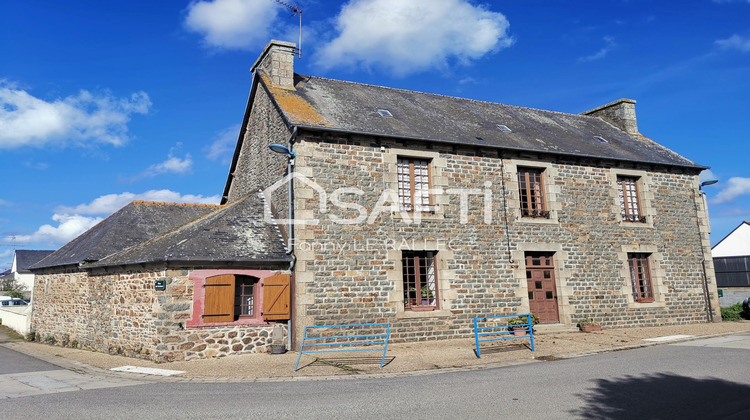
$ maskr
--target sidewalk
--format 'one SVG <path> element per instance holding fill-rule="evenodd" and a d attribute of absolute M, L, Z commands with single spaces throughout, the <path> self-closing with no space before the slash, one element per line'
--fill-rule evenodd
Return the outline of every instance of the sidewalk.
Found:
<path fill-rule="evenodd" d="M 84 373 L 104 373 L 143 380 L 217 382 L 298 380 L 375 377 L 381 376 L 427 374 L 439 370 L 476 369 L 575 357 L 609 351 L 620 350 L 736 333 L 750 333 L 750 320 L 712 324 L 694 324 L 662 327 L 607 329 L 601 332 L 585 333 L 580 332 L 540 333 L 535 335 L 535 352 L 529 351 L 527 339 L 482 344 L 482 359 L 475 357 L 473 339 L 450 340 L 389 345 L 385 367 L 379 368 L 380 357 L 377 352 L 321 354 L 317 360 L 311 355 L 303 355 L 297 372 L 292 371 L 298 355 L 295 351 L 280 355 L 262 354 L 250 354 L 184 362 L 156 363 L 150 361 L 88 351 L 20 341 L 2 344 L 11 349 L 37 357 L 65 368 Z M 185 373 L 167 377 L 133 373 L 119 373 L 108 370 L 123 366 L 133 366 L 180 371 Z M 644 341 L 644 339 L 679 335 L 692 336 L 660 342 Z"/>

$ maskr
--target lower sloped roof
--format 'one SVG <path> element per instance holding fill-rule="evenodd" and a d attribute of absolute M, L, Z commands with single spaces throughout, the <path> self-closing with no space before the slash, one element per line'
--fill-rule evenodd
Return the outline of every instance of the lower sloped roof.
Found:
<path fill-rule="evenodd" d="M 219 205 L 188 204 L 155 202 L 136 200 L 125 206 L 45 258 L 30 267 L 33 269 L 47 268 L 74 265 L 97 261 L 107 256 L 138 244 L 170 231 L 218 209 Z"/>
<path fill-rule="evenodd" d="M 108 256 L 98 261 L 85 265 L 85 268 L 128 265 L 155 262 L 194 262 L 201 263 L 224 262 L 240 263 L 259 262 L 277 262 L 290 261 L 291 257 L 287 253 L 278 227 L 264 220 L 266 208 L 260 194 L 251 194 L 238 201 L 225 205 L 206 215 L 174 230 Z"/>

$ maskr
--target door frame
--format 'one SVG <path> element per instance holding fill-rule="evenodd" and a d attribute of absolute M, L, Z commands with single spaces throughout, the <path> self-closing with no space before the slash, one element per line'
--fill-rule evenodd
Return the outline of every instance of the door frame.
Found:
<path fill-rule="evenodd" d="M 538 304 L 546 308 L 547 300 L 553 300 L 553 305 L 555 313 L 555 319 L 551 320 L 544 320 L 545 323 L 560 323 L 560 309 L 557 285 L 556 276 L 556 269 L 554 257 L 554 252 L 525 251 L 524 263 L 526 274 L 527 296 L 533 294 L 536 290 L 532 291 L 529 284 L 536 281 L 529 277 L 529 271 L 546 272 L 549 274 L 549 278 L 540 280 L 543 283 L 551 281 L 553 298 L 551 299 L 546 298 Z M 534 257 L 527 254 L 547 255 L 547 257 L 542 257 L 550 260 L 550 264 L 541 264 L 537 266 L 527 264 L 529 259 Z M 537 300 L 529 297 L 529 311 L 535 314 L 541 319 L 542 317 L 539 313 L 535 313 L 531 305 L 532 301 L 537 302 Z M 544 321 L 540 320 L 540 324 Z M 541 288 L 546 290 L 546 287 Z"/>
<path fill-rule="evenodd" d="M 563 251 L 561 243 L 518 243 L 516 249 L 511 252 L 512 261 L 510 266 L 514 271 L 514 278 L 517 283 L 515 294 L 521 298 L 521 305 L 515 310 L 519 313 L 526 313 L 530 312 L 526 274 L 525 257 L 525 252 L 549 252 L 554 253 L 553 258 L 553 262 L 555 269 L 555 286 L 557 295 L 558 317 L 561 324 L 571 324 L 571 315 L 570 296 L 572 296 L 573 290 L 568 284 L 568 278 L 570 275 L 570 270 L 565 268 L 565 261 L 567 261 L 567 252 Z"/>

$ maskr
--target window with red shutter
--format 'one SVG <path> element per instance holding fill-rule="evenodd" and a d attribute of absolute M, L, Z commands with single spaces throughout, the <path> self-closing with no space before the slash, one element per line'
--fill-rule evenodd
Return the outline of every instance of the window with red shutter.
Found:
<path fill-rule="evenodd" d="M 291 318 L 291 311 L 290 274 L 278 274 L 267 278 L 263 281 L 263 294 L 264 306 L 262 315 L 264 320 L 287 320 Z"/>

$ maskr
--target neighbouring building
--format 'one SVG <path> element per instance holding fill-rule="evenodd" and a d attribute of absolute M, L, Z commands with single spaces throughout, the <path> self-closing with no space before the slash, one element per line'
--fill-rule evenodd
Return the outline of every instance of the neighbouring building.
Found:
<path fill-rule="evenodd" d="M 12 278 L 17 282 L 24 287 L 28 294 L 30 295 L 34 286 L 34 275 L 28 268 L 53 252 L 53 250 L 15 250 L 13 256 L 11 267 L 6 273 L 3 273 L 2 278 Z"/>
<path fill-rule="evenodd" d="M 744 221 L 713 247 L 712 253 L 717 285 L 720 295 L 720 301 L 722 308 L 741 302 L 745 299 L 750 298 L 750 222 Z"/>
<path fill-rule="evenodd" d="M 469 337 L 473 317 L 532 312 L 548 325 L 571 326 L 583 318 L 594 318 L 607 328 L 680 324 L 721 320 L 711 257 L 706 208 L 698 187 L 698 173 L 706 169 L 638 133 L 633 100 L 622 99 L 581 114 L 568 114 L 294 74 L 295 45 L 272 40 L 255 63 L 250 95 L 220 207 L 132 203 L 35 266 L 37 306 L 34 323 L 39 338 L 163 360 L 206 357 L 268 349 L 274 329 L 290 337 L 289 347 L 297 346 L 304 325 L 389 322 L 393 342 Z M 255 298 L 253 316 L 243 317 L 243 304 L 251 294 Z M 133 212 L 127 222 L 117 222 L 125 211 Z M 279 292 L 258 299 L 269 286 Z M 161 215 L 179 208 L 173 218 Z"/>

